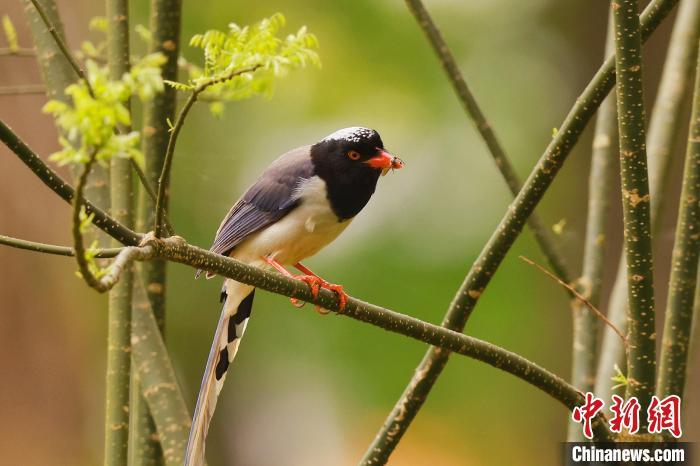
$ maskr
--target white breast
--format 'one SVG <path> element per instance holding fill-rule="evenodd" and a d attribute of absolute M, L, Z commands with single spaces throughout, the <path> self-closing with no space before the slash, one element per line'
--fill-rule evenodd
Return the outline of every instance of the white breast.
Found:
<path fill-rule="evenodd" d="M 351 220 L 339 221 L 337 217 L 333 212 L 327 198 L 326 183 L 320 178 L 315 176 L 302 182 L 294 192 L 300 203 L 294 210 L 277 222 L 252 235 L 233 250 L 232 257 L 248 263 L 262 265 L 261 257 L 269 255 L 282 264 L 291 265 L 313 255 L 336 238 L 349 224 Z"/>

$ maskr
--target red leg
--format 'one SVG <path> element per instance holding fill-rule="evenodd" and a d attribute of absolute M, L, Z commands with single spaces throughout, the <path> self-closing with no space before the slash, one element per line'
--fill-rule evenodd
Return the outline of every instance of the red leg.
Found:
<path fill-rule="evenodd" d="M 293 275 L 279 263 L 268 256 L 264 256 L 262 259 L 282 274 L 288 277 L 302 281 L 308 284 L 315 299 L 318 295 L 320 288 L 327 288 L 337 293 L 339 297 L 341 310 L 345 307 L 346 300 L 346 296 L 342 290 L 342 286 L 338 285 L 331 285 L 305 267 L 302 269 L 294 265 L 305 274 L 299 275 Z M 289 298 L 293 305 L 297 307 L 302 307 L 304 303 L 294 298 Z M 316 304 L 316 311 L 322 314 L 329 313 Z"/>
<path fill-rule="evenodd" d="M 347 301 L 347 294 L 345 293 L 342 285 L 332 284 L 320 277 L 311 270 L 299 262 L 293 266 L 306 275 L 315 277 L 319 279 L 321 283 L 321 288 L 325 288 L 335 292 L 338 297 L 339 303 L 339 308 L 341 311 L 345 308 Z"/>

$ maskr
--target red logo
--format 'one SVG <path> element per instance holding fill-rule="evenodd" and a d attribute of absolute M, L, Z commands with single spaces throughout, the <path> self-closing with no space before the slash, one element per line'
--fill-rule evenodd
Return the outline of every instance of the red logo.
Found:
<path fill-rule="evenodd" d="M 583 423 L 583 433 L 586 438 L 591 439 L 593 438 L 592 427 L 592 418 L 596 416 L 603 407 L 604 403 L 602 399 L 596 397 L 588 391 L 585 396 L 585 401 L 584 405 L 575 408 L 572 412 L 572 419 L 576 422 Z"/>
<path fill-rule="evenodd" d="M 648 429 L 649 433 L 660 433 L 665 430 L 669 432 L 676 438 L 680 438 L 682 434 L 680 419 L 680 415 L 681 399 L 676 395 L 671 395 L 661 400 L 655 396 L 652 397 L 651 402 L 647 410 L 648 422 Z"/>
<path fill-rule="evenodd" d="M 661 400 L 656 396 L 652 396 L 651 401 L 647 409 L 648 433 L 655 434 L 667 431 L 676 438 L 680 438 L 682 434 L 681 423 L 681 398 L 676 395 L 670 395 Z M 632 397 L 626 401 L 619 396 L 613 395 L 610 410 L 614 415 L 608 422 L 612 433 L 621 433 L 624 427 L 631 435 L 639 432 L 639 418 L 641 406 L 637 398 Z M 592 420 L 604 406 L 604 401 L 587 391 L 584 404 L 573 409 L 571 418 L 576 422 L 582 424 L 584 436 L 589 439 L 593 439 Z"/>
<path fill-rule="evenodd" d="M 636 434 L 639 430 L 639 418 L 640 404 L 636 397 L 632 397 L 625 402 L 619 395 L 612 395 L 613 405 L 609 408 L 613 413 L 613 417 L 609 422 L 610 430 L 615 433 L 621 433 L 623 426 L 631 434 Z"/>

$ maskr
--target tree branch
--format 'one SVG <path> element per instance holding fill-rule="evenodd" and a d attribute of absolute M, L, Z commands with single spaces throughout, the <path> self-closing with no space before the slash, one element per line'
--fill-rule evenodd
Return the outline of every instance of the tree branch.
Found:
<path fill-rule="evenodd" d="M 68 203 L 72 203 L 75 193 L 74 188 L 65 181 L 27 146 L 5 123 L 0 120 L 0 139 L 42 182 Z M 139 245 L 142 235 L 135 232 L 114 219 L 101 209 L 86 199 L 83 203 L 87 215 L 94 214 L 93 224 L 104 231 L 124 245 Z"/>
<path fill-rule="evenodd" d="M 455 296 L 443 321 L 443 325 L 451 329 L 463 329 L 479 298 L 522 229 L 525 222 L 555 177 L 586 125 L 614 84 L 615 78 L 614 59 L 608 58 L 579 97 L 510 207 L 499 225 L 470 270 Z M 416 415 L 447 362 L 448 354 L 438 351 L 434 347 L 429 349 L 416 370 L 414 375 L 362 459 L 361 465 L 376 465 L 385 464 L 393 450 Z M 645 40 L 651 34 L 676 4 L 678 0 L 655 0 L 645 9 L 643 32 Z"/>
<path fill-rule="evenodd" d="M 520 377 L 545 391 L 571 409 L 582 400 L 580 393 L 561 379 L 532 363 L 527 364 L 524 358 L 477 339 L 366 303 L 350 297 L 342 314 L 431 344 L 445 345 L 445 349 L 475 358 Z M 215 254 L 188 244 L 178 237 L 172 237 L 164 240 L 145 237 L 143 247 L 126 248 L 120 255 L 129 255 L 128 260 L 148 260 L 158 257 L 208 271 L 279 294 L 313 303 L 337 312 L 337 296 L 332 292 L 323 289 L 315 300 L 309 287 L 299 281 L 253 267 L 230 258 Z M 0 138 L 4 141 L 15 142 L 7 145 L 25 161 L 28 152 L 35 159 L 44 164 L 0 121 Z M 112 232 L 118 223 L 102 212 L 103 219 L 98 226 L 108 233 Z M 55 179 L 41 176 L 42 181 L 54 190 Z M 61 180 L 59 185 L 73 194 L 73 189 Z"/>
<path fill-rule="evenodd" d="M 29 85 L 24 85 L 8 86 L 0 87 L 0 96 L 30 95 L 40 94 L 43 95 L 45 94 L 47 90 L 45 86 L 40 84 L 27 84 Z"/>
<path fill-rule="evenodd" d="M 159 258 L 183 264 L 242 282 L 273 293 L 315 304 L 338 314 L 433 345 L 441 352 L 454 352 L 478 360 L 509 373 L 540 389 L 570 409 L 580 405 L 584 399 L 581 393 L 561 378 L 519 355 L 487 342 L 369 303 L 349 297 L 343 311 L 339 309 L 337 295 L 333 292 L 323 289 L 314 297 L 312 291 L 304 282 L 272 272 L 267 271 L 189 244 L 182 238 L 175 236 L 164 239 L 146 236 L 141 247 L 126 247 L 123 252 L 130 251 L 128 260 L 144 261 Z M 612 439 L 602 416 L 596 432 L 600 439 Z"/>
<path fill-rule="evenodd" d="M 474 124 L 477 130 L 492 156 L 512 195 L 516 196 L 522 188 L 522 184 L 509 158 L 467 84 L 450 50 L 421 0 L 406 0 L 406 4 L 429 41 L 462 105 Z M 537 214 L 533 213 L 529 218 L 528 223 L 542 251 L 557 275 L 569 284 L 573 278 L 546 225 Z"/>
<path fill-rule="evenodd" d="M 654 105 L 648 132 L 648 153 L 650 189 L 652 199 L 651 210 L 652 234 L 656 232 L 660 223 L 659 218 L 663 203 L 669 172 L 678 132 L 681 127 L 680 120 L 692 81 L 693 65 L 698 38 L 700 34 L 700 0 L 685 0 L 679 6 L 658 91 Z M 612 379 L 616 374 L 615 366 L 626 368 L 624 348 L 612 332 L 604 331 L 596 380 L 595 393 L 603 399 L 610 399 L 613 392 L 613 384 Z M 627 299 L 626 262 L 622 254 L 608 308 L 608 317 L 619 328 L 626 332 L 627 326 Z"/>
<path fill-rule="evenodd" d="M 662 398 L 672 394 L 683 398 L 693 315 L 693 309 L 700 251 L 700 60 L 700 54 L 698 54 L 693 105 L 691 115 L 682 189 L 672 257 L 672 264 L 661 351 L 657 395 Z"/>
<path fill-rule="evenodd" d="M 191 108 L 197 100 L 199 95 L 206 90 L 210 86 L 222 83 L 230 80 L 237 76 L 257 70 L 262 65 L 255 65 L 250 67 L 239 70 L 232 71 L 228 75 L 210 80 L 199 85 L 194 89 L 180 111 L 176 120 L 171 130 L 160 176 L 158 182 L 158 192 L 155 209 L 155 216 L 154 229 L 156 237 L 161 237 L 163 233 L 163 226 L 165 214 L 164 208 L 164 204 L 170 180 L 170 175 L 176 142 L 186 118 Z"/>
<path fill-rule="evenodd" d="M 134 260 L 143 260 L 151 258 L 154 252 L 142 248 L 126 247 L 120 252 L 105 274 L 99 278 L 92 273 L 82 238 L 80 213 L 84 203 L 83 194 L 88 175 L 95 161 L 96 150 L 82 169 L 75 192 L 73 203 L 72 231 L 74 242 L 75 257 L 82 277 L 89 286 L 102 293 L 110 290 L 118 282 L 120 277 L 128 268 Z"/>
<path fill-rule="evenodd" d="M 67 256 L 74 256 L 75 252 L 73 248 L 69 247 L 53 245 L 24 240 L 3 235 L 0 235 L 0 244 L 15 248 L 54 255 Z M 89 250 L 95 258 L 114 258 L 125 248 L 121 247 L 111 248 L 93 250 Z"/>
<path fill-rule="evenodd" d="M 643 99 L 643 89 L 640 29 L 637 0 L 613 0 L 611 4 L 614 17 L 616 57 L 618 122 L 624 227 L 624 243 L 627 268 L 628 298 L 628 339 L 627 360 L 628 374 L 627 397 L 637 397 L 643 406 L 647 406 L 654 392 L 656 361 L 656 341 L 652 250 L 650 216 L 650 201 L 646 155 L 645 110 Z M 646 419 L 641 419 L 641 424 L 646 426 Z"/>
<path fill-rule="evenodd" d="M 50 33 L 59 49 L 66 59 L 76 74 L 84 81 L 91 96 L 95 98 L 94 90 L 85 72 L 79 64 L 77 60 L 73 55 L 55 26 L 38 0 L 30 0 L 46 26 L 49 33 Z M 155 202 L 156 198 L 155 191 L 148 181 L 143 171 L 136 161 L 130 158 L 129 163 L 137 175 L 139 180 L 146 192 Z M 172 230 L 169 224 L 164 226 L 165 229 Z M 121 75 L 117 76 L 112 76 L 113 79 L 120 79 Z M 127 54 L 126 61 L 129 59 Z"/>
<path fill-rule="evenodd" d="M 49 33 L 50 33 L 59 49 L 63 55 L 68 61 L 71 67 L 80 78 L 85 81 L 86 84 L 91 95 L 94 97 L 94 94 L 92 88 L 85 72 L 82 68 L 69 49 L 66 43 L 63 39 L 62 35 L 54 25 L 44 8 L 38 0 L 30 0 L 39 15 L 44 23 Z"/>
<path fill-rule="evenodd" d="M 5 57 L 9 56 L 24 57 L 33 57 L 37 56 L 34 50 L 30 48 L 24 48 L 22 47 L 15 49 L 3 47 L 4 48 L 0 48 L 0 56 Z"/>
<path fill-rule="evenodd" d="M 607 216 L 615 181 L 616 163 L 619 149 L 617 127 L 617 116 L 615 94 L 611 92 L 602 103 L 598 110 L 592 147 L 591 164 L 588 183 L 588 203 L 586 233 L 584 245 L 582 275 L 577 281 L 577 288 L 590 302 L 596 308 L 600 307 L 607 233 Z M 571 380 L 573 385 L 583 392 L 594 392 L 599 330 L 594 313 L 579 302 L 574 302 L 573 313 L 572 373 Z M 605 50 L 606 58 L 614 53 L 614 32 L 612 11 L 609 16 Z M 574 442 L 585 441 L 580 424 L 572 420 L 569 424 L 567 441 Z M 614 329 L 619 328 L 611 322 Z M 619 329 L 616 333 L 622 334 Z"/>

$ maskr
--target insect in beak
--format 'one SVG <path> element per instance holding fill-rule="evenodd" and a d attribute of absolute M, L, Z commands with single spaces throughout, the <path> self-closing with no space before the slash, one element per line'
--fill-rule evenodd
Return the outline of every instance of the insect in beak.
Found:
<path fill-rule="evenodd" d="M 390 169 L 399 169 L 403 167 L 403 161 L 398 157 L 394 156 L 386 151 L 382 149 L 377 148 L 378 154 L 364 162 L 373 168 L 381 169 L 383 176 Z"/>

